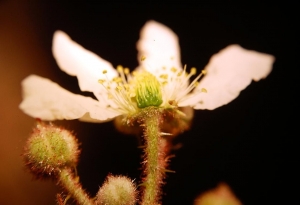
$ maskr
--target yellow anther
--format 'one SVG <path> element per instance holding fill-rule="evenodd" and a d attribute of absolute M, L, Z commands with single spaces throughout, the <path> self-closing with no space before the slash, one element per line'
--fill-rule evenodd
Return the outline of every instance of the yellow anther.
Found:
<path fill-rule="evenodd" d="M 191 76 L 192 75 L 195 75 L 197 73 L 197 69 L 194 67 L 192 67 L 190 71 Z"/>
<path fill-rule="evenodd" d="M 202 70 L 201 72 L 203 75 L 207 74 L 207 71 L 206 70 Z"/>
<path fill-rule="evenodd" d="M 201 92 L 207 93 L 207 90 L 205 88 L 201 88 Z"/>
<path fill-rule="evenodd" d="M 120 77 L 115 77 L 114 79 L 113 77 L 113 82 L 119 83 L 123 81 L 122 80 Z"/>
<path fill-rule="evenodd" d="M 100 79 L 99 78 L 98 83 L 103 84 L 105 81 L 106 80 Z"/>
<path fill-rule="evenodd" d="M 181 71 L 180 72 L 179 71 L 177 75 L 178 77 L 182 75 L 183 72 Z"/>
<path fill-rule="evenodd" d="M 117 71 L 120 73 L 124 72 L 123 71 L 123 66 L 119 65 L 117 67 Z"/>
<path fill-rule="evenodd" d="M 138 74 L 137 71 L 133 71 L 132 74 L 134 76 L 136 76 Z"/>
<path fill-rule="evenodd" d="M 172 66 L 171 71 L 175 73 L 177 70 L 174 66 L 173 68 Z"/>
<path fill-rule="evenodd" d="M 145 56 L 141 56 L 141 61 L 143 61 L 147 58 Z"/>
<path fill-rule="evenodd" d="M 169 81 L 164 81 L 163 80 L 162 85 L 166 85 L 168 82 Z"/>
<path fill-rule="evenodd" d="M 113 96 L 110 94 L 108 94 L 108 98 L 111 99 L 113 99 Z"/>
<path fill-rule="evenodd" d="M 168 77 L 168 75 L 166 74 L 161 74 L 159 77 L 163 79 L 167 79 Z"/>
<path fill-rule="evenodd" d="M 194 83 L 194 87 L 196 87 L 200 84 L 199 83 L 198 81 Z"/>
<path fill-rule="evenodd" d="M 119 91 L 123 89 L 123 87 L 121 86 L 117 86 L 116 89 L 117 90 Z"/>
<path fill-rule="evenodd" d="M 107 70 L 103 70 L 103 72 L 101 73 L 106 74 L 107 72 Z"/>
<path fill-rule="evenodd" d="M 129 74 L 130 72 L 129 68 L 124 68 L 124 72 L 125 74 Z"/>

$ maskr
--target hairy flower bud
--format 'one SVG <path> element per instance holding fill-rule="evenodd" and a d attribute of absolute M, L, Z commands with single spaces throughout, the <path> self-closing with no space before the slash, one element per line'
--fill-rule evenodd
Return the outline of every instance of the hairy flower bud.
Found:
<path fill-rule="evenodd" d="M 62 168 L 67 167 L 71 167 L 76 166 L 78 159 L 79 150 L 77 141 L 70 131 L 51 125 L 40 122 L 38 122 L 27 142 L 25 147 L 23 156 L 26 164 L 30 171 L 38 178 L 48 177 L 55 176 Z"/>
<path fill-rule="evenodd" d="M 135 184 L 128 178 L 124 176 L 108 176 L 105 182 L 98 192 L 97 195 L 96 203 L 99 205 L 134 205 L 136 201 L 136 193 L 137 195 Z"/>

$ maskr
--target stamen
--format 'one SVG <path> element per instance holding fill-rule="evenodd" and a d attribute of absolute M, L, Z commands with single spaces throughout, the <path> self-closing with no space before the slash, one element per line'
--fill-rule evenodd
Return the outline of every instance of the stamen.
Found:
<path fill-rule="evenodd" d="M 207 93 L 207 90 L 205 88 L 201 88 L 201 92 Z"/>
<path fill-rule="evenodd" d="M 130 73 L 130 72 L 129 68 L 125 68 L 124 71 L 124 72 L 126 75 Z"/>
<path fill-rule="evenodd" d="M 197 73 L 197 69 L 194 67 L 192 67 L 190 71 L 191 76 L 192 75 L 195 75 Z"/>
<path fill-rule="evenodd" d="M 168 77 L 168 75 L 166 74 L 161 74 L 159 77 L 163 79 L 167 79 Z"/>
<path fill-rule="evenodd" d="M 103 84 L 105 81 L 106 80 L 100 79 L 99 78 L 98 83 Z"/>
<path fill-rule="evenodd" d="M 123 73 L 123 66 L 119 65 L 117 66 L 117 70 L 119 73 Z"/>
<path fill-rule="evenodd" d="M 172 66 L 171 71 L 175 73 L 177 70 L 174 66 L 173 68 Z"/>

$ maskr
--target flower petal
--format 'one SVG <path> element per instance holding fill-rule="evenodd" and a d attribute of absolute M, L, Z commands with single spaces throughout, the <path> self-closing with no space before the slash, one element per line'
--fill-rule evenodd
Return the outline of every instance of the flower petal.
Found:
<path fill-rule="evenodd" d="M 207 109 L 211 110 L 226 104 L 230 102 L 236 98 L 242 90 L 250 84 L 252 80 L 257 81 L 267 76 L 271 72 L 273 63 L 275 59 L 272 55 L 257 52 L 244 49 L 238 45 L 230 45 L 218 53 L 213 55 L 205 69 L 207 73 L 189 98 L 182 102 L 180 106 L 185 106 L 190 105 L 197 109 Z M 201 92 L 204 87 L 207 91 L 207 93 Z"/>
<path fill-rule="evenodd" d="M 55 31 L 53 38 L 53 42 L 52 51 L 55 59 L 60 68 L 68 74 L 73 76 L 77 76 L 79 83 L 80 89 L 83 91 L 88 91 L 96 93 L 99 93 L 99 89 L 102 89 L 102 86 L 99 86 L 98 80 L 107 78 L 111 79 L 117 75 L 116 71 L 111 64 L 90 51 L 82 47 L 82 46 L 71 40 L 69 36 L 65 33 L 61 31 Z M 103 72 L 105 69 L 107 72 L 104 76 Z"/>
<path fill-rule="evenodd" d="M 34 75 L 30 75 L 22 81 L 23 93 L 23 100 L 20 105 L 20 109 L 30 116 L 44 120 L 60 120 L 65 119 L 69 120 L 74 119 L 80 119 L 84 121 L 96 121 L 100 122 L 102 121 L 106 121 L 121 114 L 112 109 L 101 106 L 99 102 L 89 97 L 86 97 L 79 95 L 74 94 L 64 89 L 57 84 L 53 82 L 48 79 L 38 76 Z"/>
<path fill-rule="evenodd" d="M 180 57 L 180 49 L 177 35 L 169 28 L 164 25 L 154 21 L 148 21 L 141 30 L 140 37 L 139 41 L 137 42 L 138 56 L 138 60 L 140 63 L 140 68 L 144 68 L 153 73 L 154 71 L 163 67 L 171 68 L 172 67 L 181 68 Z M 140 60 L 144 58 L 144 60 Z"/>

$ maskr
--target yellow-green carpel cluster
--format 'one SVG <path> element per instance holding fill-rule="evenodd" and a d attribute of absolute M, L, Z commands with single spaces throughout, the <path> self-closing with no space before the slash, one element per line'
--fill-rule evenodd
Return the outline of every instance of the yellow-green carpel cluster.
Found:
<path fill-rule="evenodd" d="M 143 108 L 151 106 L 155 106 L 157 107 L 161 105 L 163 101 L 162 98 L 161 86 L 158 80 L 150 73 L 146 71 L 144 72 L 138 73 L 135 77 L 135 89 L 137 105 L 139 108 Z"/>

